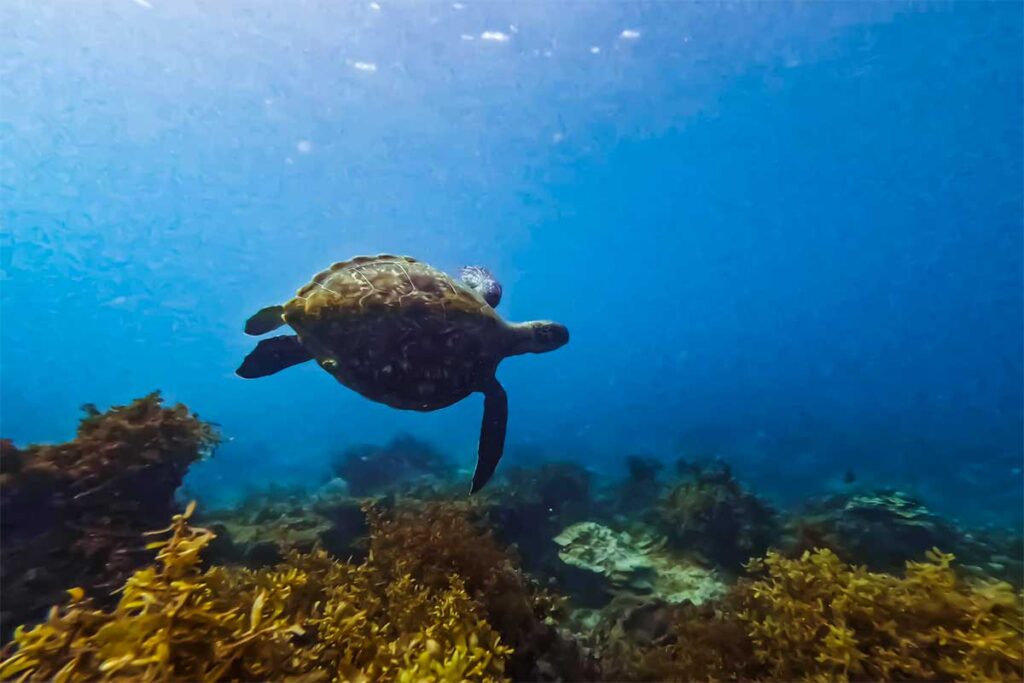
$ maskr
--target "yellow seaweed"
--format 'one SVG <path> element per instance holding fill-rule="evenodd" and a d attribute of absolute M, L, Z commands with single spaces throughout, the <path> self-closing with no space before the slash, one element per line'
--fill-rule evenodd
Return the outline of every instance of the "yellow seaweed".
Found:
<path fill-rule="evenodd" d="M 117 606 L 109 613 L 95 608 L 74 588 L 68 605 L 53 609 L 45 622 L 28 630 L 20 627 L 0 666 L 0 680 L 106 681 L 204 681 L 243 680 L 378 681 L 502 681 L 505 661 L 512 650 L 501 643 L 458 577 L 431 588 L 407 574 L 387 576 L 370 564 L 349 564 L 336 561 L 321 551 L 306 554 L 292 553 L 280 566 L 256 571 L 223 567 L 202 570 L 199 556 L 215 535 L 187 524 L 193 507 L 177 517 L 154 545 L 159 549 L 156 564 L 136 571 L 124 585 Z"/>
<path fill-rule="evenodd" d="M 1007 583 L 992 581 L 967 581 L 958 577 L 951 566 L 954 556 L 932 550 L 924 562 L 907 562 L 905 576 L 869 572 L 864 568 L 843 563 L 831 550 L 816 550 L 791 560 L 771 551 L 764 559 L 750 563 L 750 570 L 767 572 L 765 577 L 741 586 L 739 619 L 745 623 L 759 662 L 767 666 L 768 678 L 782 680 L 838 681 L 861 680 L 956 680 L 1019 681 L 1024 677 L 1022 612 L 1020 598 Z"/>
<path fill-rule="evenodd" d="M 803 681 L 827 683 L 855 681 L 1020 681 L 1024 676 L 1024 628 L 1021 598 L 1006 582 L 966 580 L 954 573 L 952 556 L 933 549 L 923 562 L 908 562 L 903 576 L 874 572 L 842 562 L 831 550 L 819 549 L 791 559 L 773 551 L 747 564 L 752 577 L 739 582 L 723 599 L 714 604 L 669 607 L 667 632 L 652 642 L 637 642 L 618 623 L 604 634 L 604 674 L 614 680 L 761 681 Z"/>

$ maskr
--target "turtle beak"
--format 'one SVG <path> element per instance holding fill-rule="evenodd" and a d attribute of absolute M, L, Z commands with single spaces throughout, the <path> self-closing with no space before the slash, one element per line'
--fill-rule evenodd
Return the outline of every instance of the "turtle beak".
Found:
<path fill-rule="evenodd" d="M 550 322 L 540 326 L 536 329 L 535 336 L 536 346 L 543 351 L 553 351 L 567 344 L 569 340 L 569 332 L 567 327 L 558 323 Z"/>

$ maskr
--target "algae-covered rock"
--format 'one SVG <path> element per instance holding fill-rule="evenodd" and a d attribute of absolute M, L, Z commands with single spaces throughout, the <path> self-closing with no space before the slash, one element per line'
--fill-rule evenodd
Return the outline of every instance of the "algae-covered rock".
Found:
<path fill-rule="evenodd" d="M 607 602 L 614 594 L 624 592 L 647 595 L 654 599 L 676 604 L 688 601 L 700 604 L 724 592 L 724 584 L 710 571 L 666 551 L 664 542 L 649 535 L 618 532 L 595 522 L 582 522 L 566 528 L 554 540 L 560 548 L 559 555 L 561 561 L 581 572 L 567 572 L 564 578 L 570 590 L 585 603 L 599 602 L 602 596 Z"/>
<path fill-rule="evenodd" d="M 708 463 L 694 463 L 687 461 L 679 461 L 676 468 L 683 477 L 668 490 L 649 519 L 652 524 L 667 537 L 671 546 L 679 552 L 695 553 L 727 571 L 738 571 L 749 558 L 763 554 L 767 548 L 777 541 L 779 529 L 775 512 L 768 504 L 746 489 L 735 479 L 728 465 L 719 461 Z"/>
<path fill-rule="evenodd" d="M 218 538 L 211 546 L 210 560 L 217 562 L 239 562 L 253 568 L 268 566 L 280 562 L 288 551 L 310 552 L 316 547 L 322 535 L 332 527 L 330 521 L 305 508 L 279 504 L 269 504 L 262 508 L 219 511 L 204 517 L 204 522 L 216 530 Z"/>
<path fill-rule="evenodd" d="M 314 501 L 328 501 L 340 498 L 344 498 L 350 496 L 350 488 L 347 481 L 339 477 L 334 477 L 321 486 L 314 492 L 312 497 Z"/>
<path fill-rule="evenodd" d="M 918 561 L 933 547 L 947 548 L 963 561 L 961 569 L 977 576 L 989 576 L 1009 581 L 1019 587 L 1022 582 L 1022 544 L 1019 530 L 993 529 L 966 530 L 930 510 L 923 502 L 902 491 L 878 490 L 836 494 L 812 502 L 791 523 L 791 539 L 786 554 L 797 557 L 802 551 L 828 547 L 845 561 L 864 565 L 876 571 L 899 572 L 907 561 Z"/>
<path fill-rule="evenodd" d="M 397 491 L 423 479 L 442 480 L 453 474 L 453 468 L 446 456 L 427 443 L 409 435 L 398 435 L 387 444 L 382 446 L 367 444 L 354 446 L 336 455 L 332 460 L 332 469 L 335 475 L 347 482 L 349 492 L 356 496 L 367 496 Z"/>
<path fill-rule="evenodd" d="M 549 462 L 538 466 L 524 467 L 511 466 L 480 496 L 488 522 L 501 542 L 517 547 L 525 569 L 536 574 L 549 574 L 557 570 L 561 563 L 558 558 L 558 546 L 551 540 L 560 530 L 570 524 L 591 518 L 591 475 L 582 465 L 571 462 Z"/>
<path fill-rule="evenodd" d="M 921 502 L 900 491 L 872 491 L 833 495 L 810 505 L 807 512 L 794 521 L 795 546 L 789 553 L 794 555 L 803 550 L 824 547 L 832 549 L 844 560 L 863 564 L 875 570 L 898 571 L 907 561 L 920 559 L 932 547 L 957 548 L 959 534 L 954 527 L 935 515 Z"/>
<path fill-rule="evenodd" d="M 628 475 L 625 481 L 621 485 L 617 502 L 617 512 L 624 514 L 645 510 L 656 504 L 661 494 L 662 484 L 658 479 L 661 472 L 664 468 L 664 463 L 654 458 L 637 455 L 631 455 L 626 458 Z"/>
<path fill-rule="evenodd" d="M 344 493 L 344 487 L 332 484 L 321 489 L 310 499 L 281 499 L 256 493 L 251 495 L 237 507 L 217 510 L 201 516 L 202 523 L 216 532 L 217 537 L 207 548 L 207 559 L 216 564 L 243 564 L 251 568 L 266 567 L 280 562 L 289 551 L 309 552 L 320 546 L 338 559 L 362 559 L 366 553 L 368 527 L 364 507 L 369 499 L 351 497 Z"/>
<path fill-rule="evenodd" d="M 93 405 L 82 406 L 85 413 L 74 439 L 64 443 L 19 447 L 0 439 L 0 571 L 3 606 L 0 616 L 0 639 L 7 641 L 13 626 L 43 618 L 51 605 L 62 599 L 65 588 L 73 584 L 98 601 L 109 604 L 112 592 L 134 569 L 148 560 L 143 532 L 163 525 L 179 507 L 174 496 L 190 464 L 211 453 L 220 440 L 214 426 L 201 420 L 184 405 L 165 405 L 158 391 L 102 413 Z"/>

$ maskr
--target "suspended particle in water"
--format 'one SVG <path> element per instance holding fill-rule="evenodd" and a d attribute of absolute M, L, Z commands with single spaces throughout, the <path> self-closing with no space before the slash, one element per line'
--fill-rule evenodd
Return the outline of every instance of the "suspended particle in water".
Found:
<path fill-rule="evenodd" d="M 304 154 L 309 154 L 312 150 L 312 143 L 308 140 L 299 140 L 296 144 L 296 149 L 299 153 Z"/>
<path fill-rule="evenodd" d="M 480 36 L 482 40 L 497 42 L 506 42 L 510 39 L 508 35 L 499 31 L 485 31 Z"/>
<path fill-rule="evenodd" d="M 624 39 L 630 40 L 634 40 L 640 37 L 640 32 L 636 30 L 630 29 L 626 29 L 621 32 L 620 37 Z"/>

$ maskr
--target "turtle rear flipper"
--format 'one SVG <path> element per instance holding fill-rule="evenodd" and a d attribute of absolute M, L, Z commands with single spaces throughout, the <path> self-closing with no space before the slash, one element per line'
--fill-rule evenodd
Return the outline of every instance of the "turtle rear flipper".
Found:
<path fill-rule="evenodd" d="M 284 312 L 284 307 L 280 305 L 276 305 L 263 308 L 247 320 L 245 326 L 245 333 L 249 335 L 258 336 L 274 330 L 284 324 L 283 314 Z"/>
<path fill-rule="evenodd" d="M 302 345 L 297 336 L 293 335 L 283 335 L 260 341 L 254 350 L 247 355 L 240 366 L 235 372 L 237 376 L 247 379 L 259 378 L 273 374 L 292 366 L 311 360 L 312 356 Z"/>
<path fill-rule="evenodd" d="M 506 434 L 508 408 L 506 392 L 497 379 L 493 379 L 484 390 L 485 402 L 478 451 L 478 460 L 472 483 L 471 494 L 478 492 L 491 478 L 502 456 Z"/>

